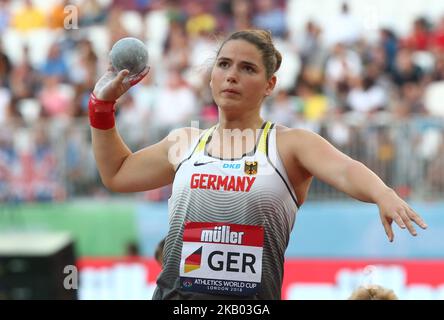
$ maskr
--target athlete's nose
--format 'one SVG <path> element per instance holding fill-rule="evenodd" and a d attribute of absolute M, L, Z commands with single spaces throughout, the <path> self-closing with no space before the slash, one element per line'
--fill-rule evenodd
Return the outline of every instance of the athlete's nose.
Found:
<path fill-rule="evenodd" d="M 233 67 L 232 69 L 228 70 L 227 73 L 226 77 L 226 81 L 230 83 L 236 83 L 237 81 L 237 76 L 236 72 Z"/>
<path fill-rule="evenodd" d="M 231 76 L 230 76 L 228 77 L 227 78 L 227 82 L 232 83 L 236 83 L 237 82 L 236 78 L 235 78 Z"/>

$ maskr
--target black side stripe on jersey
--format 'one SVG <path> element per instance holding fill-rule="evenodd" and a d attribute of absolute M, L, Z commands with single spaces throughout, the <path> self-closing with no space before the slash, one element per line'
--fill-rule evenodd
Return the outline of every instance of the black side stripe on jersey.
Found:
<path fill-rule="evenodd" d="M 300 206 L 298 202 L 296 197 L 291 190 L 287 182 L 283 176 L 271 161 L 269 157 L 269 147 L 268 149 L 269 143 L 269 138 L 271 130 L 274 128 L 275 124 L 273 123 L 270 128 L 270 129 L 267 134 L 266 143 L 266 153 L 267 159 L 269 163 L 275 170 L 277 174 L 278 174 L 285 185 L 287 189 L 299 210 Z M 276 145 L 276 152 L 278 152 L 277 147 L 277 142 Z"/>

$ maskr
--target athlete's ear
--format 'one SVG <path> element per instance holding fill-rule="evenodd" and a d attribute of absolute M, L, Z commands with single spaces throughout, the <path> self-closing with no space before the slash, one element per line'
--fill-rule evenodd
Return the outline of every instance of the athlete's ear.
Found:
<path fill-rule="evenodd" d="M 277 81 L 277 77 L 274 75 L 268 80 L 267 85 L 265 92 L 265 96 L 270 96 L 275 86 Z"/>

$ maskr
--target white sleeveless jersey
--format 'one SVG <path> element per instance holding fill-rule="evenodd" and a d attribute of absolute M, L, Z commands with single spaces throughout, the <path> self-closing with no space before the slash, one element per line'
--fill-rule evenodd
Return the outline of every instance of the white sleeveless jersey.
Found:
<path fill-rule="evenodd" d="M 215 127 L 207 130 L 201 134 L 199 141 L 192 146 L 177 169 L 169 202 L 169 229 L 164 248 L 164 268 L 157 281 L 157 287 L 152 299 L 280 299 L 283 276 L 284 255 L 295 220 L 298 204 L 297 199 L 277 150 L 275 124 L 265 122 L 258 137 L 254 150 L 237 159 L 223 159 L 214 157 L 207 152 L 206 146 L 211 139 Z"/>

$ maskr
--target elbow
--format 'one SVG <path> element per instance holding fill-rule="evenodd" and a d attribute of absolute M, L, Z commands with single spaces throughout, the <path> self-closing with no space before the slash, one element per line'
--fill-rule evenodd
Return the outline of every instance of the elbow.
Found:
<path fill-rule="evenodd" d="M 119 179 L 118 176 L 113 176 L 115 177 L 104 179 L 106 178 L 102 178 L 102 182 L 106 189 L 113 193 L 126 193 L 135 192 L 138 190 L 134 189 L 133 184 L 129 184 L 124 181 L 124 179 Z"/>
<path fill-rule="evenodd" d="M 115 180 L 116 179 L 101 177 L 102 183 L 107 190 L 114 193 L 118 193 L 122 192 Z"/>
<path fill-rule="evenodd" d="M 113 186 L 111 180 L 112 179 L 106 179 L 102 177 L 101 179 L 102 183 L 102 184 L 108 191 L 115 192 L 113 188 Z"/>

